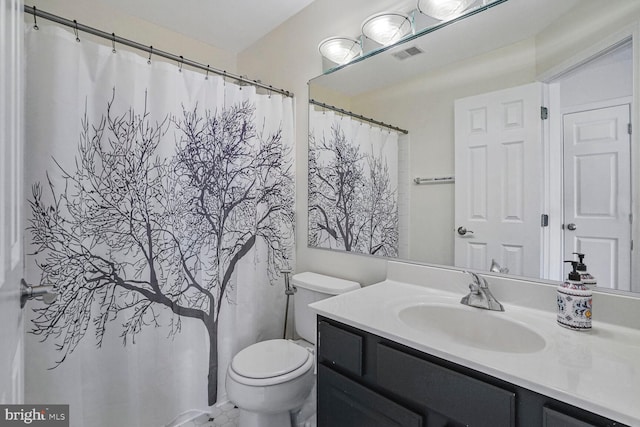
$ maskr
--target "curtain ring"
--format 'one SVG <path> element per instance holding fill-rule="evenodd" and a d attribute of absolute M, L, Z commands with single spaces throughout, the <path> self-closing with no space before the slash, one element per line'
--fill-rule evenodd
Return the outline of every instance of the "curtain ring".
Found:
<path fill-rule="evenodd" d="M 116 54 L 116 46 L 115 48 L 116 42 L 116 38 L 115 33 L 112 33 L 112 53 Z"/>
<path fill-rule="evenodd" d="M 208 80 L 209 71 L 209 67 L 211 66 L 207 65 L 206 75 L 205 76 L 205 80 Z"/>
<path fill-rule="evenodd" d="M 151 58 L 153 51 L 153 46 L 150 46 L 149 51 L 149 55 L 147 63 L 148 64 L 150 65 L 151 63 Z"/>
<path fill-rule="evenodd" d="M 179 66 L 179 70 L 177 71 L 182 72 L 182 69 L 184 61 L 184 58 L 181 54 L 180 59 Z"/>
<path fill-rule="evenodd" d="M 39 30 L 39 28 L 37 24 L 36 12 L 36 8 L 37 7 L 33 6 L 33 18 L 34 22 L 33 29 L 35 30 Z"/>
<path fill-rule="evenodd" d="M 78 24 L 77 20 L 73 20 L 74 24 L 75 24 L 74 31 L 76 38 L 76 42 L 80 42 L 79 33 Z"/>
<path fill-rule="evenodd" d="M 272 85 L 269 85 L 268 94 L 268 99 L 271 99 L 272 91 L 273 87 L 272 89 Z"/>
<path fill-rule="evenodd" d="M 226 87 L 226 77 L 227 73 L 226 70 L 223 70 L 223 87 Z"/>

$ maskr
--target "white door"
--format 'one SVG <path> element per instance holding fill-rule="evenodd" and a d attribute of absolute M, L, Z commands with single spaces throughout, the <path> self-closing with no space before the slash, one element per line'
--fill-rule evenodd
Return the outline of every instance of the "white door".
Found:
<path fill-rule="evenodd" d="M 629 124 L 630 120 L 630 104 L 625 104 L 611 107 L 595 109 L 563 115 L 564 161 L 564 202 L 565 219 L 564 224 L 565 260 L 577 259 L 572 252 L 583 252 L 589 271 L 598 279 L 598 286 L 630 291 L 631 251 L 631 167 Z"/>
<path fill-rule="evenodd" d="M 455 218 L 456 230 L 452 230 L 455 236 L 455 266 L 488 271 L 493 258 L 512 274 L 539 278 L 541 262 L 541 232 L 542 150 L 541 137 L 542 127 L 540 113 L 542 98 L 542 86 L 539 82 L 522 86 L 457 100 L 455 104 Z"/>
<path fill-rule="evenodd" d="M 22 44 L 22 2 L 18 0 L 0 0 L 0 245 L 0 403 L 21 403 L 23 399 L 23 318 L 19 303 L 20 281 L 22 277 L 23 265 L 22 231 L 24 226 L 22 220 L 23 181 L 22 154 L 22 86 L 21 50 Z"/>

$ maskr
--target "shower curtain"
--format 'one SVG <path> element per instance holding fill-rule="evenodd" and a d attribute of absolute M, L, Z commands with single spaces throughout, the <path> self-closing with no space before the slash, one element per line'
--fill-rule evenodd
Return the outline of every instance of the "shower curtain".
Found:
<path fill-rule="evenodd" d="M 403 175 L 399 168 L 399 136 L 398 132 L 327 110 L 319 109 L 310 103 L 309 116 L 309 244 L 316 247 L 329 248 L 380 256 L 397 257 L 399 253 L 399 177 Z"/>
<path fill-rule="evenodd" d="M 259 94 L 253 86 L 243 86 L 172 64 L 99 44 L 55 26 L 42 24 L 39 30 L 26 29 L 27 72 L 26 131 L 27 242 L 31 248 L 26 260 L 27 280 L 33 284 L 53 285 L 58 297 L 52 304 L 38 303 L 27 305 L 26 370 L 26 402 L 70 404 L 71 426 L 161 426 L 190 409 L 205 409 L 226 399 L 224 380 L 230 357 L 249 344 L 281 334 L 285 303 L 280 268 L 292 267 L 294 206 L 292 99 L 275 94 Z"/>

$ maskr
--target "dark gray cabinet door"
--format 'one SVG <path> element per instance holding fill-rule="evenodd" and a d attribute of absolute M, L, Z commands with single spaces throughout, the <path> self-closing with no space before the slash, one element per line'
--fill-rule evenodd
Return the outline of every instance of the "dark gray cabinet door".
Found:
<path fill-rule="evenodd" d="M 326 322 L 318 322 L 318 357 L 320 361 L 333 367 L 344 370 L 352 374 L 359 376 L 363 375 L 363 337 L 359 335 L 334 326 Z"/>
<path fill-rule="evenodd" d="M 405 408 L 324 366 L 319 364 L 318 369 L 318 427 L 423 427 L 423 417 Z"/>
<path fill-rule="evenodd" d="M 478 427 L 513 427 L 516 423 L 516 393 L 486 383 L 384 345 L 377 344 L 377 356 L 376 383 L 381 387 L 401 397 L 422 405 L 430 412 L 440 413 L 463 425 Z"/>

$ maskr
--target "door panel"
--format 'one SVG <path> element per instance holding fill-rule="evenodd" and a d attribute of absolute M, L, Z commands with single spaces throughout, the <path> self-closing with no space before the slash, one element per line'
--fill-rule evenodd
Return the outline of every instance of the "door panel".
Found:
<path fill-rule="evenodd" d="M 468 212 L 468 216 L 470 220 L 481 221 L 488 221 L 487 207 L 488 189 L 487 187 L 488 181 L 487 161 L 488 155 L 486 146 L 480 146 L 478 147 L 470 147 L 468 152 L 469 154 L 469 163 L 470 175 L 469 180 L 470 192 Z"/>
<path fill-rule="evenodd" d="M 20 286 L 23 266 L 22 229 L 23 172 L 22 163 L 23 138 L 22 121 L 22 79 L 23 71 L 21 67 L 22 32 L 22 2 L 15 0 L 0 0 L 0 174 L 0 343 L 0 403 L 21 403 L 23 399 L 23 321 L 19 302 Z"/>
<path fill-rule="evenodd" d="M 627 129 L 630 119 L 630 104 L 614 106 L 571 113 L 563 116 L 564 151 L 565 243 L 565 259 L 576 259 L 572 252 L 585 252 L 585 263 L 598 281 L 598 286 L 616 289 L 629 290 L 631 265 L 631 191 L 630 136 Z"/>
<path fill-rule="evenodd" d="M 455 206 L 456 228 L 463 227 L 470 231 L 463 235 L 455 231 L 455 266 L 488 271 L 492 258 L 513 274 L 539 278 L 541 261 L 541 233 L 539 225 L 541 210 L 542 168 L 541 124 L 540 113 L 542 86 L 538 83 L 513 88 L 457 100 L 455 104 L 455 159 L 456 167 Z"/>

